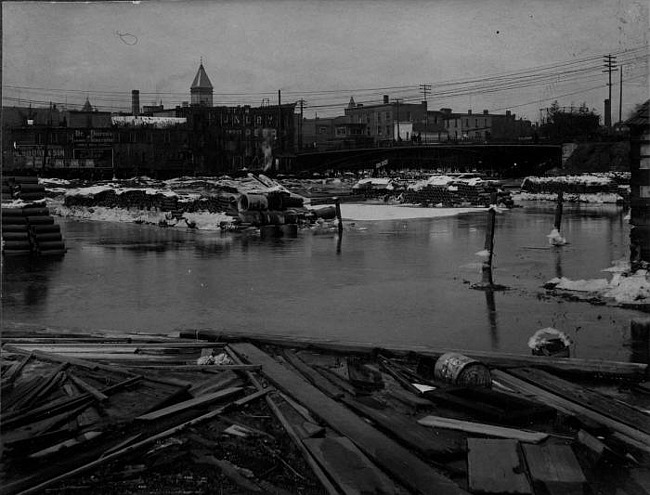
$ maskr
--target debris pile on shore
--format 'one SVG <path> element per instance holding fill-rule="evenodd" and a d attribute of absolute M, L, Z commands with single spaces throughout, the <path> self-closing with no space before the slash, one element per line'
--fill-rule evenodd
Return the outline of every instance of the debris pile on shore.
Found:
<path fill-rule="evenodd" d="M 5 335 L 2 350 L 2 485 L 4 494 L 31 493 L 194 493 L 508 493 L 516 485 L 524 493 L 544 494 L 549 489 L 592 493 L 637 492 L 650 475 L 650 419 L 643 409 L 649 407 L 647 365 L 561 358 L 480 353 L 481 357 L 455 352 L 398 350 L 290 339 L 234 336 L 208 331 L 183 331 L 180 337 L 32 333 L 22 330 Z M 615 380 L 617 399 L 577 383 L 577 379 L 597 377 Z"/>
<path fill-rule="evenodd" d="M 546 200 L 555 201 L 559 192 L 564 193 L 564 200 L 569 202 L 592 203 L 623 203 L 629 196 L 629 173 L 603 173 L 599 174 L 588 174 L 564 176 L 532 177 L 527 177 L 522 181 L 520 193 L 515 196 L 517 200 Z"/>

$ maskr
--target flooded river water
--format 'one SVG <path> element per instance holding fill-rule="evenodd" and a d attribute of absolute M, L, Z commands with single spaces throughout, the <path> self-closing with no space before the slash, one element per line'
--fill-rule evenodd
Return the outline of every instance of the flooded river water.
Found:
<path fill-rule="evenodd" d="M 469 288 L 471 283 L 479 282 L 481 258 L 475 254 L 483 249 L 486 218 L 485 212 L 443 218 L 345 223 L 345 232 L 338 252 L 336 235 L 300 232 L 297 238 L 262 239 L 258 236 L 125 224 L 58 219 L 69 252 L 61 260 L 4 258 L 3 272 L 3 320 L 81 329 L 170 333 L 183 329 L 208 329 L 323 338 L 377 344 L 427 345 L 463 349 L 490 350 L 528 354 L 527 340 L 538 329 L 552 325 L 575 339 L 575 357 L 599 357 L 624 361 L 631 359 L 630 319 L 644 315 L 631 310 L 564 301 L 546 295 L 542 285 L 557 275 L 575 279 L 609 278 L 602 270 L 628 255 L 629 228 L 622 208 L 615 206 L 566 206 L 562 232 L 570 243 L 562 248 L 550 248 L 546 237 L 553 223 L 553 204 L 531 204 L 503 213 L 497 217 L 494 282 L 510 287 L 507 291 L 490 294 Z"/>

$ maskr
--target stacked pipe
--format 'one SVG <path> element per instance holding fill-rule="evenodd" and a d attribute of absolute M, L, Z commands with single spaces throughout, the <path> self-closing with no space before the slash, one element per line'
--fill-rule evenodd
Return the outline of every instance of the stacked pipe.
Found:
<path fill-rule="evenodd" d="M 22 208 L 8 208 L 2 207 L 2 250 L 4 255 L 27 255 L 32 253 L 32 247 L 29 235 L 27 220 L 22 211 Z"/>
<path fill-rule="evenodd" d="M 55 224 L 54 219 L 49 213 L 48 208 L 25 207 L 22 211 L 26 218 L 29 229 L 29 235 L 34 250 L 37 254 L 45 256 L 59 256 L 65 254 L 66 250 L 59 225 Z"/>
<path fill-rule="evenodd" d="M 11 190 L 12 196 L 15 199 L 19 199 L 28 202 L 41 200 L 45 198 L 45 186 L 38 184 L 38 178 L 34 176 L 18 176 L 16 177 L 8 177 L 6 180 Z"/>

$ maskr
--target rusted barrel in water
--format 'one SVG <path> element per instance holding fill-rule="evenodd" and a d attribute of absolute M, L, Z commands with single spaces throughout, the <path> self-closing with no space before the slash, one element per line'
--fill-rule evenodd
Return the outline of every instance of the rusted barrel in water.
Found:
<path fill-rule="evenodd" d="M 270 238 L 277 237 L 281 236 L 281 232 L 278 225 L 264 225 L 260 227 L 260 234 L 261 238 Z"/>
<path fill-rule="evenodd" d="M 488 367 L 482 363 L 478 361 L 458 353 L 445 353 L 436 362 L 434 369 L 434 375 L 436 379 L 459 386 L 491 388 L 491 375 Z"/>
<path fill-rule="evenodd" d="M 255 211 L 262 211 L 268 209 L 268 201 L 265 195 L 257 194 L 242 194 L 238 200 L 238 209 L 240 212 Z"/>

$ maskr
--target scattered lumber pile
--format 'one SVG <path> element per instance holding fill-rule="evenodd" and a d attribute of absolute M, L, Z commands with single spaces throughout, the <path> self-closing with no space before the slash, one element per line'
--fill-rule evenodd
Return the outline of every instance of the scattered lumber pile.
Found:
<path fill-rule="evenodd" d="M 324 346 L 314 343 L 223 336 L 209 332 L 185 332 L 178 337 L 132 335 L 120 336 L 12 332 L 4 336 L 1 356 L 2 384 L 2 454 L 0 478 L 4 494 L 53 493 L 320 493 L 463 494 L 648 493 L 644 482 L 650 475 L 650 400 L 640 375 L 619 374 L 617 398 L 554 373 L 552 367 L 539 368 L 533 355 L 527 365 L 479 363 L 469 358 L 462 363 L 486 367 L 479 373 L 463 373 L 442 353 L 436 359 L 418 352 L 401 353 L 369 347 Z M 631 400 L 622 402 L 622 388 Z"/>

